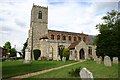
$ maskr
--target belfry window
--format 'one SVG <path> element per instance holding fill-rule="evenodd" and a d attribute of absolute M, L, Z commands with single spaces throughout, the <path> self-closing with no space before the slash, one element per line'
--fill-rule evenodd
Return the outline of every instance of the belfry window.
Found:
<path fill-rule="evenodd" d="M 38 15 L 38 19 L 42 19 L 42 11 L 39 11 Z"/>
<path fill-rule="evenodd" d="M 54 35 L 52 33 L 51 38 L 53 41 L 54 39 Z"/>

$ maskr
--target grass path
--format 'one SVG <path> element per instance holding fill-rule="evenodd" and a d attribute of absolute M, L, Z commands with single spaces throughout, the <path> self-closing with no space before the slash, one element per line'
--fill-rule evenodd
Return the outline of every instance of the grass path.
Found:
<path fill-rule="evenodd" d="M 21 78 L 19 79 L 24 78 L 25 78 L 33 76 L 44 73 L 55 70 L 59 69 L 70 66 L 76 64 L 81 63 L 79 62 L 84 62 L 82 61 L 78 62 L 77 62 L 69 64 L 55 68 L 45 70 L 32 73 L 30 73 L 23 75 L 12 77 L 10 78 Z"/>

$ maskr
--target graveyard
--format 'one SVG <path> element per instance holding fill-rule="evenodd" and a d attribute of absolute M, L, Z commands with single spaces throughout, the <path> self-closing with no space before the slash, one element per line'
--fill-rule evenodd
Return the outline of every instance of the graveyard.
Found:
<path fill-rule="evenodd" d="M 19 75 L 30 73 L 43 70 L 52 68 L 60 66 L 67 64 L 69 64 L 74 62 L 76 61 L 67 61 L 66 63 L 54 61 L 32 61 L 31 64 L 23 64 L 23 61 L 5 61 L 7 62 L 2 62 L 2 77 L 4 78 L 8 78 Z"/>
<path fill-rule="evenodd" d="M 97 63 L 97 61 L 91 60 L 86 60 L 88 61 L 77 63 L 77 64 L 66 67 L 59 69 L 51 71 L 41 74 L 35 75 L 36 76 L 31 76 L 27 77 L 28 79 L 31 78 L 80 78 L 80 76 L 76 77 L 70 75 L 69 72 L 70 71 L 73 69 L 80 67 L 82 69 L 84 67 L 88 69 L 93 75 L 94 78 L 118 78 L 118 66 L 120 63 L 118 64 L 113 64 L 112 62 L 110 68 L 109 66 L 105 66 L 103 61 L 100 62 L 102 63 Z M 52 68 L 58 67 L 61 66 L 68 64 L 74 63 L 77 61 L 65 61 L 67 62 L 59 61 L 34 61 L 30 63 L 32 64 L 23 64 L 23 63 L 22 59 L 21 61 L 10 61 L 2 62 L 2 72 L 3 72 L 2 74 L 3 78 L 7 78 L 7 79 L 15 76 L 24 74 L 36 72 L 49 69 Z"/>
<path fill-rule="evenodd" d="M 38 79 L 42 78 L 42 80 L 45 79 L 57 79 L 61 80 L 63 79 L 74 80 L 72 79 L 79 80 L 101 80 L 101 78 L 104 80 L 115 79 L 113 80 L 120 79 L 120 74 L 119 76 L 120 71 L 119 67 L 120 63 L 120 51 L 119 46 L 120 42 L 119 38 L 120 34 L 119 35 L 120 29 L 120 12 L 113 9 L 114 10 L 111 9 L 107 11 L 106 12 L 106 16 L 102 14 L 104 13 L 105 15 L 105 12 L 101 13 L 102 12 L 96 13 L 98 9 L 96 8 L 92 14 L 93 14 L 90 18 L 86 15 L 85 15 L 86 13 L 90 14 L 91 14 L 91 12 L 89 13 L 89 9 L 85 9 L 83 17 L 81 16 L 79 20 L 79 15 L 76 16 L 76 20 L 71 18 L 65 19 L 66 15 L 62 18 L 64 19 L 59 18 L 58 19 L 59 22 L 59 19 L 68 24 L 66 24 L 59 26 L 63 30 L 59 30 L 58 25 L 57 25 L 55 29 L 47 29 L 50 27 L 51 23 L 48 24 L 48 6 L 40 6 L 33 3 L 33 5 L 31 11 L 31 15 L 29 15 L 30 19 L 30 27 L 28 31 L 28 36 L 26 42 L 22 45 L 23 47 L 22 51 L 17 51 L 17 49 L 22 47 L 18 45 L 23 43 L 20 42 L 20 40 L 16 40 L 13 47 L 9 41 L 4 44 L 2 48 L 0 45 L 0 54 L 1 58 L 0 63 L 0 69 L 1 74 L 0 78 L 8 80 L 9 79 L 16 79 L 14 80 L 21 79 L 25 79 L 29 80 Z M 74 12 L 73 9 L 77 8 L 78 4 L 77 2 L 76 6 L 72 5 L 74 6 L 70 11 L 67 15 L 71 13 L 72 15 L 73 13 L 70 12 Z M 21 24 L 18 19 L 18 21 L 19 22 L 13 22 L 15 23 L 21 27 Z M 87 28 L 90 27 L 95 27 L 95 28 L 98 32 L 99 33 L 95 32 L 93 28 Z M 91 4 L 86 6 L 90 7 L 89 6 L 93 7 L 93 3 L 89 3 Z M 101 18 L 100 23 L 96 21 L 100 19 L 96 17 L 101 17 Z M 86 29 L 80 30 L 79 29 L 82 26 Z M 70 31 L 67 31 L 67 29 L 64 30 L 67 26 Z M 22 30 L 19 30 L 24 32 L 23 28 L 20 28 Z M 77 9 L 79 10 L 75 10 L 75 12 L 81 10 Z M 71 22 L 67 23 L 67 21 L 68 20 Z M 84 5 L 86 4 L 84 3 L 80 3 Z M 16 21 L 17 19 L 16 17 L 14 21 Z M 13 30 L 11 29 L 7 29 L 11 31 Z M 52 4 L 54 3 L 50 4 L 48 5 L 54 5 Z M 51 21 L 52 22 L 56 23 L 57 22 Z M 4 28 L 6 32 L 6 28 L 4 27 Z M 86 18 L 85 20 L 82 18 Z M 22 25 L 24 28 L 26 25 L 25 26 Z M 17 34 L 19 33 L 15 33 L 13 34 Z M 59 12 L 63 12 L 63 9 L 62 11 Z M 10 40 L 14 40 L 14 37 L 13 39 Z M 73 28 L 74 26 L 75 30 Z M 17 32 L 16 29 L 15 32 Z M 16 43 L 17 47 L 16 49 Z M 73 4 L 72 2 L 71 5 Z M 61 17 L 63 16 L 62 14 Z M 84 21 L 86 22 L 81 22 Z"/>
<path fill-rule="evenodd" d="M 73 69 L 80 67 L 83 68 L 81 67 L 85 67 L 93 73 L 93 77 L 96 78 L 118 78 L 118 65 L 116 64 L 114 64 L 110 67 L 108 67 L 104 66 L 103 62 L 100 64 L 95 64 L 97 63 L 92 60 L 90 60 L 88 61 L 79 63 L 79 64 L 74 65 L 60 69 L 53 71 L 38 75 L 30 77 L 31 78 L 78 78 L 80 77 L 75 77 L 69 76 L 71 75 L 67 73 Z"/>

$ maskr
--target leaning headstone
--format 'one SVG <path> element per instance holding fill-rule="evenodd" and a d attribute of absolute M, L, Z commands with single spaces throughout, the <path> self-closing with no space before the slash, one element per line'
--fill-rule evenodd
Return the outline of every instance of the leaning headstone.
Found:
<path fill-rule="evenodd" d="M 113 57 L 113 62 L 114 64 L 118 64 L 118 57 Z"/>
<path fill-rule="evenodd" d="M 112 66 L 110 57 L 109 56 L 105 56 L 104 59 L 104 65 L 107 66 Z"/>
<path fill-rule="evenodd" d="M 31 59 L 31 52 L 30 54 L 29 49 L 26 49 L 25 52 L 25 59 L 23 63 L 25 64 L 29 64 Z"/>
<path fill-rule="evenodd" d="M 63 57 L 62 60 L 64 62 L 66 62 L 66 57 Z"/>
<path fill-rule="evenodd" d="M 82 68 L 82 69 L 79 73 L 81 79 L 84 80 L 95 80 L 93 78 L 93 74 L 88 70 L 86 68 Z"/>

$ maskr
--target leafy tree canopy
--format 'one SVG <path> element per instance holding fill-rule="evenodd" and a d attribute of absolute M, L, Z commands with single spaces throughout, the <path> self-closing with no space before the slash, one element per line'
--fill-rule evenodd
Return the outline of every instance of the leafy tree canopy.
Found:
<path fill-rule="evenodd" d="M 104 57 L 106 55 L 110 56 L 111 58 L 117 56 L 119 56 L 120 50 L 119 48 L 118 50 L 118 48 L 120 44 L 120 39 L 119 35 L 120 37 L 119 31 L 120 33 L 120 20 L 119 16 L 120 18 L 120 13 L 116 11 L 112 10 L 112 11 L 107 13 L 105 17 L 104 15 L 102 19 L 104 22 L 101 24 L 96 25 L 96 26 L 100 33 L 96 38 L 95 43 L 97 47 L 96 52 L 98 56 L 100 56 Z"/>
<path fill-rule="evenodd" d="M 10 42 L 6 42 L 3 47 L 3 48 L 7 49 L 8 52 L 10 52 L 11 48 L 11 43 Z"/>
<path fill-rule="evenodd" d="M 66 57 L 66 60 L 69 60 L 70 50 L 67 48 L 66 47 L 63 51 L 63 56 Z"/>
<path fill-rule="evenodd" d="M 12 48 L 10 51 L 10 57 L 15 57 L 17 52 L 15 48 Z"/>

